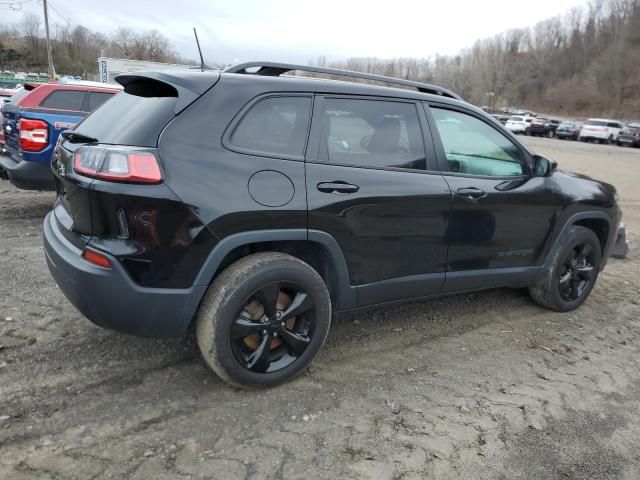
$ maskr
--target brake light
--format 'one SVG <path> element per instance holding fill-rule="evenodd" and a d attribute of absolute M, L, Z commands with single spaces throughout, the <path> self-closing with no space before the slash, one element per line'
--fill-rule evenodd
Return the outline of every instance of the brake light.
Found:
<path fill-rule="evenodd" d="M 48 144 L 48 127 L 47 123 L 41 120 L 27 119 L 19 119 L 19 129 L 20 133 L 19 140 L 19 145 L 21 150 L 29 152 L 37 152 L 43 150 Z"/>
<path fill-rule="evenodd" d="M 105 255 L 97 251 L 92 249 L 87 248 L 83 251 L 82 255 L 84 259 L 93 264 L 105 268 L 111 268 L 111 262 L 109 258 Z"/>
<path fill-rule="evenodd" d="M 74 155 L 74 171 L 81 175 L 108 181 L 152 184 L 162 182 L 162 176 L 157 158 L 153 153 L 146 151 L 129 151 L 87 147 L 79 149 Z"/>

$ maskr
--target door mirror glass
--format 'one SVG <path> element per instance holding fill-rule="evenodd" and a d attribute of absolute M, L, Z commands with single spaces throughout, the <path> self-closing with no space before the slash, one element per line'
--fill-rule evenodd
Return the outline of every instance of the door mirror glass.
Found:
<path fill-rule="evenodd" d="M 535 172 L 535 176 L 543 177 L 550 176 L 554 172 L 557 167 L 557 162 L 542 156 L 536 155 L 534 156 Z"/>

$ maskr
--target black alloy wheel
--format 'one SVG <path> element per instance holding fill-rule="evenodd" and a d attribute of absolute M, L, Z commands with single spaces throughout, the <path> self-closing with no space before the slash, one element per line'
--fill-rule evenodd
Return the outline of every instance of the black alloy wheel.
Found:
<path fill-rule="evenodd" d="M 572 310 L 578 307 L 587 299 L 597 280 L 602 258 L 602 248 L 600 240 L 594 231 L 575 224 L 562 234 L 550 255 L 550 259 L 544 268 L 543 273 L 535 284 L 529 288 L 532 299 L 539 304 L 552 310 L 564 312 Z"/>
<path fill-rule="evenodd" d="M 305 352 L 313 337 L 316 323 L 314 299 L 302 287 L 289 283 L 274 282 L 264 286 L 250 296 L 232 324 L 230 330 L 230 340 L 235 357 L 244 368 L 256 373 L 270 373 L 278 371 L 291 365 Z"/>
<path fill-rule="evenodd" d="M 323 279 L 314 268 L 300 259 L 280 252 L 262 252 L 249 255 L 234 262 L 219 274 L 207 291 L 197 316 L 196 334 L 199 348 L 208 366 L 222 379 L 235 386 L 243 388 L 263 388 L 272 387 L 303 373 L 308 367 L 326 339 L 331 324 L 332 308 L 329 292 Z"/>
<path fill-rule="evenodd" d="M 584 243 L 578 245 L 569 251 L 563 263 L 563 269 L 558 281 L 558 286 L 561 298 L 568 302 L 573 302 L 579 299 L 590 287 L 596 276 L 596 271 L 593 262 L 592 253 L 593 249 L 590 243 Z"/>

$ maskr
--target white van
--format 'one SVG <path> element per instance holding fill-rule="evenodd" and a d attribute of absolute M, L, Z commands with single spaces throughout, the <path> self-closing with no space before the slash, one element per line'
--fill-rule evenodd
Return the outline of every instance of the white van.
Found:
<path fill-rule="evenodd" d="M 607 119 L 589 119 L 584 123 L 579 135 L 579 139 L 582 141 L 588 141 L 593 140 L 598 141 L 601 143 L 615 143 L 621 130 L 624 128 L 623 123 L 617 120 Z"/>

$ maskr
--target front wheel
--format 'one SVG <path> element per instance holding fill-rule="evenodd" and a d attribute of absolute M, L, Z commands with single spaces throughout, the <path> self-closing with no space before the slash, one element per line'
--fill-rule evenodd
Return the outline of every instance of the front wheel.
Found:
<path fill-rule="evenodd" d="M 219 377 L 237 387 L 261 388 L 273 386 L 295 377 L 306 369 L 323 344 L 328 333 L 331 319 L 331 303 L 327 288 L 322 278 L 312 267 L 293 256 L 275 252 L 267 252 L 250 255 L 234 263 L 221 273 L 209 288 L 197 317 L 197 343 L 206 362 Z"/>
<path fill-rule="evenodd" d="M 567 311 L 575 309 L 585 301 L 592 289 L 596 281 L 601 261 L 601 246 L 598 238 L 592 230 L 578 226 L 572 226 L 553 250 L 550 265 L 547 266 L 544 274 L 537 284 L 529 289 L 531 296 L 536 303 L 556 311 Z"/>

